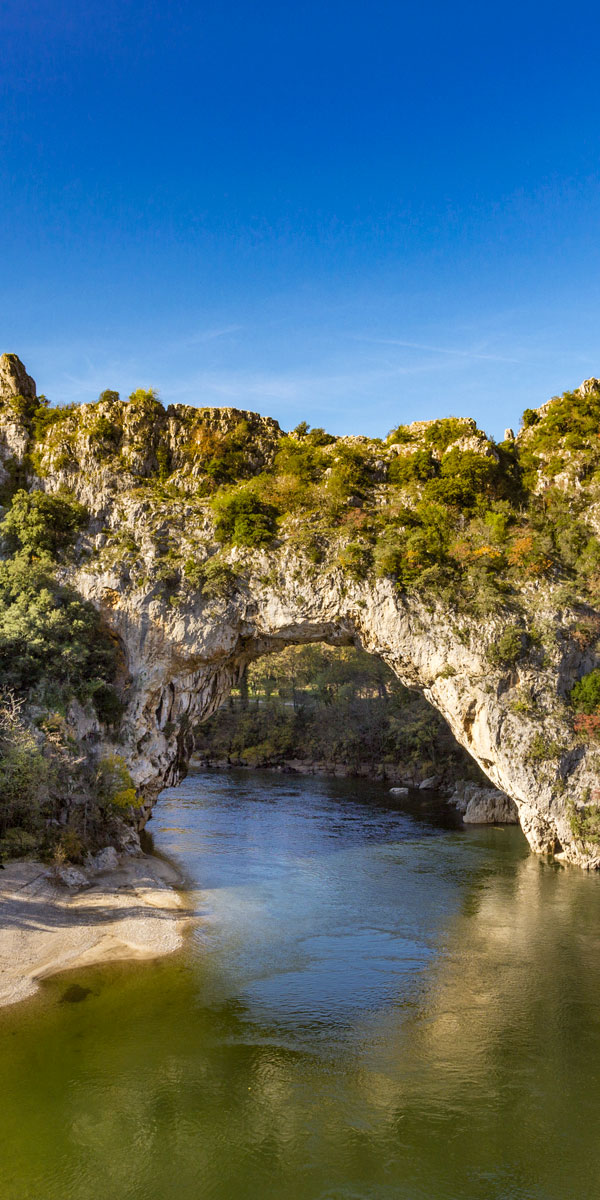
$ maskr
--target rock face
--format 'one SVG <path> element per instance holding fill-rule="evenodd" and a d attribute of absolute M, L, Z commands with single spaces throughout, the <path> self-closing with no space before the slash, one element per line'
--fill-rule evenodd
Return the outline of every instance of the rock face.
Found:
<path fill-rule="evenodd" d="M 3 354 L 0 358 L 0 395 L 12 397 L 20 396 L 27 400 L 33 400 L 36 396 L 36 385 L 34 380 L 29 376 L 17 355 L 13 354 Z"/>
<path fill-rule="evenodd" d="M 191 744 L 185 737 L 195 724 L 221 707 L 246 664 L 253 658 L 292 643 L 322 641 L 334 644 L 358 644 L 383 658 L 407 685 L 417 686 L 445 717 L 458 741 L 471 753 L 496 787 L 513 799 L 530 846 L 539 853 L 565 849 L 571 861 L 596 866 L 595 857 L 579 847 L 572 835 L 563 789 L 555 787 L 564 770 L 571 795 L 597 785 L 594 757 L 568 750 L 559 761 L 538 761 L 527 753 L 539 734 L 540 720 L 512 710 L 511 702 L 520 680 L 508 685 L 504 674 L 490 671 L 486 649 L 491 630 L 474 623 L 467 644 L 450 613 L 401 598 L 386 580 L 369 585 L 349 584 L 339 571 L 319 579 L 318 586 L 308 586 L 299 560 L 280 554 L 275 577 L 272 559 L 261 553 L 245 564 L 243 587 L 227 599 L 205 602 L 199 596 L 174 613 L 150 595 L 127 592 L 116 574 L 93 575 L 82 571 L 77 582 L 86 596 L 102 607 L 111 596 L 105 615 L 126 648 L 130 679 L 128 707 L 123 732 L 133 777 L 150 798 L 163 783 L 175 782 L 184 768 Z M 570 665 L 562 660 L 537 688 L 547 688 L 551 704 L 560 673 Z M 548 706 L 544 727 L 548 738 L 562 734 L 560 715 Z"/>
<path fill-rule="evenodd" d="M 81 537 L 79 562 L 64 571 L 70 582 L 97 607 L 122 650 L 121 690 L 126 709 L 114 745 L 124 757 L 145 800 L 144 820 L 159 790 L 182 776 L 193 746 L 192 728 L 219 708 L 249 661 L 287 645 L 321 641 L 339 645 L 355 644 L 384 659 L 405 684 L 418 688 L 446 719 L 454 734 L 498 789 L 513 801 L 531 849 L 541 853 L 561 852 L 564 858 L 587 868 L 600 866 L 600 849 L 575 837 L 569 804 L 584 804 L 597 795 L 599 762 L 596 748 L 576 741 L 566 695 L 574 682 L 600 662 L 594 645 L 573 638 L 574 614 L 555 600 L 552 587 L 534 583 L 522 600 L 532 625 L 555 631 L 542 656 L 505 665 L 490 657 L 490 648 L 507 624 L 502 615 L 470 616 L 442 600 L 398 590 L 391 578 L 353 578 L 334 561 L 314 564 L 292 539 L 279 538 L 269 549 L 222 548 L 215 542 L 214 523 L 205 500 L 193 493 L 193 470 L 184 452 L 192 421 L 202 420 L 201 435 L 253 422 L 256 470 L 272 459 L 281 432 L 275 422 L 231 410 L 148 409 L 145 426 L 135 407 L 110 400 L 66 416 L 38 453 L 38 467 L 31 485 L 54 491 L 67 485 L 90 510 L 89 530 Z M 161 444 L 169 455 L 170 494 L 145 492 L 143 472 L 158 459 Z M 118 471 L 98 445 L 106 425 L 98 426 L 99 416 L 114 422 L 121 438 Z M 20 364 L 0 359 L 5 387 L 34 387 Z M 170 593 L 168 546 L 177 546 L 181 587 Z M 220 554 L 219 587 L 207 586 L 202 570 Z M 464 813 L 468 821 L 484 809 L 481 799 Z M 11 431 L 12 455 L 21 444 Z"/>
<path fill-rule="evenodd" d="M 464 782 L 456 785 L 454 792 L 449 799 L 449 803 L 453 805 L 462 816 L 465 824 L 519 824 L 519 814 L 517 806 L 507 794 L 494 788 L 486 788 L 470 782 Z"/>

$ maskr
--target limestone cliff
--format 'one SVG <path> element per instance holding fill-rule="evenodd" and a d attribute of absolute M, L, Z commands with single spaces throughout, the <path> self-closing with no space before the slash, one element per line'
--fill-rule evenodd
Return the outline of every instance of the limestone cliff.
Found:
<path fill-rule="evenodd" d="M 599 666 L 600 609 L 595 598 L 596 565 L 593 532 L 599 508 L 589 455 L 598 453 L 586 434 L 582 446 L 541 436 L 555 410 L 552 405 L 531 416 L 517 441 L 496 446 L 468 420 L 402 426 L 387 442 L 317 436 L 309 443 L 304 429 L 287 437 L 272 420 L 230 409 L 163 408 L 152 395 L 137 393 L 126 403 L 110 392 L 97 404 L 54 410 L 35 402 L 35 386 L 14 355 L 0 358 L 0 458 L 7 505 L 11 483 L 56 494 L 67 488 L 89 513 L 73 561 L 62 568 L 63 578 L 96 607 L 120 646 L 119 688 L 125 711 L 110 734 L 92 714 L 80 714 L 80 739 L 89 754 L 111 745 L 125 758 L 148 811 L 159 789 L 185 771 L 194 725 L 218 709 L 248 661 L 288 644 L 315 641 L 359 645 L 383 658 L 404 682 L 423 691 L 495 786 L 514 798 L 529 846 L 586 867 L 600 867 L 600 843 L 582 816 L 597 809 L 600 757 L 595 738 L 578 731 L 569 697 L 573 684 Z M 565 566 L 554 541 L 527 514 L 525 496 L 545 495 L 567 504 L 564 538 L 568 538 L 568 506 L 576 496 L 582 567 Z M 430 531 L 446 510 L 451 513 L 452 536 L 433 557 Z M 600 389 L 593 380 L 579 394 L 595 406 L 600 431 Z M 298 500 L 295 446 L 302 448 L 303 500 Z M 487 497 L 485 510 L 469 497 L 474 488 Z M 246 534 L 249 519 L 258 520 L 258 535 Z M 547 520 L 559 528 L 556 506 Z"/>

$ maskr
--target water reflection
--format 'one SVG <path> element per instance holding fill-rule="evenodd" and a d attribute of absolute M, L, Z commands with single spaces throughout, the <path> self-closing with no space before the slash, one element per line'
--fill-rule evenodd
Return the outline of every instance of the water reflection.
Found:
<path fill-rule="evenodd" d="M 100 1193 L 109 1200 L 283 1200 L 329 1200 L 356 1197 L 378 1200 L 590 1200 L 598 1194 L 600 1166 L 597 1132 L 600 1085 L 595 1075 L 600 1047 L 600 880 L 530 858 L 518 830 L 456 831 L 396 809 L 340 783 L 299 782 L 288 796 L 284 780 L 211 777 L 188 781 L 158 809 L 155 839 L 166 852 L 181 854 L 198 887 L 199 931 L 186 955 L 156 964 L 79 973 L 72 986 L 92 989 L 83 1004 L 59 1004 L 65 981 L 50 983 L 43 999 L 0 1020 L 0 1150 L 3 1200 L 86 1200 Z"/>

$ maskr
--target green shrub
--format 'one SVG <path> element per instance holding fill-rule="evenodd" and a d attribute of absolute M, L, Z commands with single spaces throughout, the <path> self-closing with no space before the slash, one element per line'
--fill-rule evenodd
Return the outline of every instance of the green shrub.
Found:
<path fill-rule="evenodd" d="M 0 701 L 0 835 L 5 837 L 8 829 L 16 827 L 33 833 L 39 828 L 41 804 L 48 778 L 48 767 L 39 744 L 30 728 L 26 725 L 22 717 L 20 706 L 8 692 Z"/>
<path fill-rule="evenodd" d="M 468 429 L 464 421 L 457 418 L 451 417 L 432 422 L 425 431 L 425 441 L 427 445 L 436 449 L 442 456 L 451 444 L 468 433 Z"/>
<path fill-rule="evenodd" d="M 161 443 L 158 447 L 156 452 L 158 471 L 158 477 L 160 482 L 165 482 L 169 476 L 170 472 L 170 457 L 167 447 Z"/>
<path fill-rule="evenodd" d="M 47 681 L 85 699 L 87 685 L 93 681 L 111 682 L 115 663 L 115 647 L 101 625 L 97 611 L 71 588 L 58 584 L 53 576 L 50 562 L 30 562 L 26 554 L 22 553 L 0 564 L 0 680 L 2 685 L 20 693 L 31 692 Z"/>
<path fill-rule="evenodd" d="M 463 510 L 470 510 L 477 506 L 484 497 L 488 499 L 494 494 L 493 485 L 496 479 L 498 467 L 494 458 L 480 454 L 472 450 L 462 451 L 456 448 L 444 454 L 441 462 L 439 478 L 430 480 L 425 489 L 426 498 Z"/>
<path fill-rule="evenodd" d="M 598 432 L 600 428 L 600 393 L 595 391 L 584 394 L 577 392 L 567 392 L 553 400 L 543 418 L 538 413 L 528 444 L 528 450 L 531 455 L 536 452 L 551 457 L 565 447 L 568 438 L 575 438 L 593 460 L 597 461 L 599 453 L 598 442 Z"/>
<path fill-rule="evenodd" d="M 337 440 L 334 435 L 328 434 L 322 427 L 314 427 L 307 435 L 307 439 L 312 446 L 316 447 L 320 447 L 333 444 Z"/>
<path fill-rule="evenodd" d="M 277 511 L 274 506 L 264 502 L 249 488 L 217 493 L 211 503 L 215 517 L 215 535 L 219 541 L 229 543 L 233 545 L 257 548 L 270 545 L 276 533 Z"/>
<path fill-rule="evenodd" d="M 183 575 L 186 582 L 191 588 L 200 589 L 206 576 L 204 563 L 193 558 L 190 558 L 185 561 L 183 568 Z"/>
<path fill-rule="evenodd" d="M 122 426 L 101 414 L 96 416 L 89 426 L 88 433 L 90 444 L 95 448 L 97 453 L 111 453 L 117 449 L 122 439 Z"/>
<path fill-rule="evenodd" d="M 74 829 L 66 829 L 60 835 L 53 849 L 53 857 L 55 862 L 64 861 L 80 864 L 83 862 L 85 855 L 85 847 L 81 837 Z"/>
<path fill-rule="evenodd" d="M 393 459 L 389 466 L 388 475 L 389 482 L 401 486 L 417 481 L 425 481 L 434 477 L 439 472 L 439 464 L 428 449 L 422 449 L 408 455 L 399 455 Z"/>
<path fill-rule="evenodd" d="M 132 392 L 129 397 L 129 408 L 135 413 L 140 416 L 151 420 L 157 412 L 162 413 L 164 410 L 158 396 L 157 392 L 153 389 L 146 389 L 140 388 Z M 101 399 L 105 396 L 112 396 L 118 398 L 118 393 L 109 393 L 102 393 Z"/>
<path fill-rule="evenodd" d="M 4 411 L 5 415 L 12 414 L 18 421 L 25 422 L 29 422 L 33 416 L 39 402 L 36 397 L 27 398 L 19 394 L 13 395 L 7 394 L 0 401 L 0 405 Z"/>
<path fill-rule="evenodd" d="M 208 599 L 224 599 L 230 596 L 236 584 L 236 575 L 230 566 L 213 556 L 202 566 L 202 595 Z"/>
<path fill-rule="evenodd" d="M 366 578 L 373 563 L 373 552 L 370 546 L 361 542 L 349 542 L 339 551 L 338 562 L 344 572 L 354 579 L 359 580 Z"/>
<path fill-rule="evenodd" d="M 553 478 L 564 470 L 565 466 L 565 459 L 559 455 L 553 455 L 544 466 L 543 472 L 548 478 Z"/>
<path fill-rule="evenodd" d="M 407 425 L 400 425 L 390 432 L 386 440 L 389 445 L 396 444 L 405 444 L 414 441 L 416 436 L 414 432 L 413 433 Z"/>
<path fill-rule="evenodd" d="M 570 702 L 577 713 L 594 714 L 600 710 L 600 669 L 596 668 L 580 679 L 573 687 L 570 692 Z"/>
<path fill-rule="evenodd" d="M 342 444 L 337 444 L 335 456 L 331 460 L 331 468 L 327 483 L 327 489 L 333 499 L 340 503 L 344 503 L 352 496 L 363 498 L 371 482 L 368 462 L 364 451 L 355 446 Z"/>
<path fill-rule="evenodd" d="M 527 644 L 527 633 L 522 627 L 512 626 L 504 629 L 492 646 L 488 649 L 488 657 L 494 665 L 503 666 L 514 665 L 524 654 Z"/>
<path fill-rule="evenodd" d="M 64 552 L 86 520 L 86 510 L 69 496 L 20 491 L 15 496 L 9 511 L 0 525 L 4 546 L 15 553 L 0 562 L 0 685 L 19 693 L 40 696 L 46 688 L 77 696 L 83 701 L 93 699 L 101 712 L 116 719 L 118 701 L 111 688 L 116 664 L 116 646 L 102 626 L 97 610 L 71 588 L 58 582 L 54 555 Z"/>
<path fill-rule="evenodd" d="M 390 575 L 403 585 L 418 586 L 423 583 L 431 583 L 437 586 L 439 582 L 439 569 L 448 565 L 448 553 L 452 524 L 448 511 L 445 506 L 427 501 L 422 501 L 413 509 L 404 509 L 397 525 L 384 529 L 377 540 L 374 552 L 374 559 L 377 575 Z M 425 575 L 434 568 L 434 574 Z"/>
<path fill-rule="evenodd" d="M 50 429 L 63 422 L 76 411 L 78 406 L 74 404 L 63 406 L 50 407 L 49 402 L 45 397 L 39 396 L 38 405 L 33 414 L 32 431 L 34 441 L 39 442 L 43 440 Z"/>
<path fill-rule="evenodd" d="M 280 441 L 274 463 L 274 470 L 276 474 L 287 474 L 295 476 L 301 483 L 308 484 L 320 479 L 324 465 L 324 456 L 317 447 L 305 440 L 301 441 L 286 437 Z"/>
<path fill-rule="evenodd" d="M 513 713 L 531 715 L 537 710 L 537 704 L 533 696 L 530 688 L 525 686 L 518 689 L 516 694 L 510 703 L 510 708 Z"/>
<path fill-rule="evenodd" d="M 563 751 L 563 747 L 558 743 L 548 738 L 544 735 L 536 732 L 528 748 L 528 756 L 531 762 L 540 762 L 552 759 L 559 758 Z"/>
<path fill-rule="evenodd" d="M 192 431 L 187 453 L 194 463 L 198 463 L 212 486 L 231 484 L 255 474 L 256 448 L 253 442 L 252 429 L 247 419 L 241 419 L 231 431 L 225 432 L 213 428 L 202 418 Z"/>
<path fill-rule="evenodd" d="M 528 408 L 524 410 L 522 417 L 522 424 L 524 428 L 529 428 L 538 423 L 540 419 L 540 414 L 534 409 Z"/>
<path fill-rule="evenodd" d="M 289 535 L 288 540 L 288 544 L 299 553 L 306 557 L 314 564 L 318 564 L 322 562 L 324 558 L 324 551 L 323 546 L 316 531 L 309 526 L 303 525 L 293 529 Z"/>
<path fill-rule="evenodd" d="M 569 801 L 567 807 L 570 826 L 574 836 L 585 842 L 596 844 L 600 843 L 600 806 L 593 804 L 587 804 L 583 807 L 577 807 L 573 801 Z"/>
<path fill-rule="evenodd" d="M 126 809 L 136 804 L 137 799 L 136 790 L 123 757 L 117 754 L 110 754 L 101 759 L 98 765 L 97 776 L 97 784 L 100 803 L 104 806 L 119 810 Z"/>
<path fill-rule="evenodd" d="M 40 848 L 41 836 L 39 832 L 37 834 L 19 826 L 7 828 L 0 838 L 0 862 L 4 859 L 25 858 L 36 854 Z"/>
<path fill-rule="evenodd" d="M 8 551 L 25 550 L 29 555 L 54 554 L 72 543 L 78 531 L 86 524 L 87 510 L 72 497 L 60 494 L 50 494 L 40 491 L 28 492 L 21 490 L 14 495 L 9 512 L 0 523 L 0 534 Z"/>
<path fill-rule="evenodd" d="M 374 561 L 376 574 L 381 577 L 401 578 L 404 564 L 405 542 L 404 532 L 396 528 L 389 528 L 384 530 L 378 539 L 374 551 Z"/>

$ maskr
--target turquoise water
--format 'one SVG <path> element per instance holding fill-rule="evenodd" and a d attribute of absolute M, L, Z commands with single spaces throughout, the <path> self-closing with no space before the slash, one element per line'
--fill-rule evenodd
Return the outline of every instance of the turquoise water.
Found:
<path fill-rule="evenodd" d="M 517 829 L 457 830 L 437 810 L 399 809 L 377 785 L 234 772 L 197 774 L 163 796 L 151 825 L 156 849 L 184 865 L 199 921 L 183 952 L 159 963 L 82 970 L 49 982 L 32 1002 L 0 1013 L 0 1200 L 392 1200 L 592 1200 L 600 1195 L 600 879 L 534 859 Z"/>

